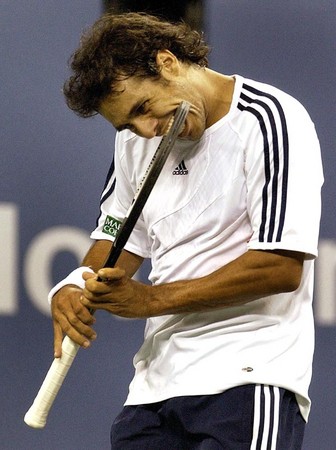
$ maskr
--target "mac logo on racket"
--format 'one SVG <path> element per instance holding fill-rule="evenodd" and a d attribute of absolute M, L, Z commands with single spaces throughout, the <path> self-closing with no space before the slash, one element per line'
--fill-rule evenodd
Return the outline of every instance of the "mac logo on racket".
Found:
<path fill-rule="evenodd" d="M 116 237 L 122 223 L 123 222 L 113 217 L 108 215 L 105 220 L 105 222 L 103 228 L 103 232 L 114 237 Z"/>

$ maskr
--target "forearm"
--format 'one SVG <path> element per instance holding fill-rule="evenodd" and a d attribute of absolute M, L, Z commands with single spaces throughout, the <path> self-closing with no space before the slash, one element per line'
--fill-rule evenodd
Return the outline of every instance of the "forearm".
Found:
<path fill-rule="evenodd" d="M 237 306 L 265 296 L 272 295 L 282 292 L 288 292 L 296 290 L 300 283 L 302 270 L 303 254 L 292 252 L 279 252 L 249 251 L 224 267 L 204 277 L 193 280 L 180 281 L 151 287 L 148 290 L 148 316 L 154 316 L 187 312 L 205 311 L 218 308 Z"/>
<path fill-rule="evenodd" d="M 102 240 L 100 241 L 96 241 L 89 250 L 83 260 L 82 265 L 91 267 L 94 272 L 96 272 L 103 267 L 112 246 L 112 241 Z M 139 268 L 143 261 L 143 258 L 139 256 L 123 250 L 117 262 L 116 266 L 120 267 L 126 271 L 127 276 L 132 277 L 136 272 Z"/>
<path fill-rule="evenodd" d="M 102 241 L 97 241 L 93 243 L 90 249 L 89 249 L 82 262 L 82 266 L 86 266 L 91 267 L 93 271 L 97 272 L 103 265 L 112 246 L 112 242 L 107 240 L 100 240 Z"/>

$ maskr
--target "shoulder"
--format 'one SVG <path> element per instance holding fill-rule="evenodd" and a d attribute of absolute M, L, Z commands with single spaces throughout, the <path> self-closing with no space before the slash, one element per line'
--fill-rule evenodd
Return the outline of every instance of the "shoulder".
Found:
<path fill-rule="evenodd" d="M 280 89 L 272 85 L 240 77 L 239 78 L 239 92 L 237 96 L 237 112 L 235 115 L 235 126 L 244 137 L 249 136 L 257 131 L 264 136 L 279 133 L 283 136 L 294 133 L 296 135 L 304 133 L 306 129 L 314 130 L 314 125 L 307 111 L 300 101 L 291 95 Z"/>
<path fill-rule="evenodd" d="M 289 118 L 294 114 L 299 114 L 308 119 L 309 116 L 307 111 L 300 101 L 290 94 L 279 88 L 269 84 L 252 80 L 246 78 L 242 78 L 241 87 L 238 106 L 241 110 L 254 113 L 265 111 L 268 115 L 273 114 L 279 115 L 280 118 Z"/>

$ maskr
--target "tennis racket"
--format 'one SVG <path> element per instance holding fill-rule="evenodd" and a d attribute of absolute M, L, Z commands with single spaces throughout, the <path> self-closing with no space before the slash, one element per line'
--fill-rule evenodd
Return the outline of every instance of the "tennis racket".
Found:
<path fill-rule="evenodd" d="M 126 215 L 119 229 L 108 256 L 103 267 L 113 267 L 118 259 L 138 219 L 160 173 L 170 153 L 181 130 L 189 110 L 190 106 L 187 102 L 181 102 L 174 115 L 172 124 L 168 132 L 162 139 L 141 181 Z M 46 376 L 31 406 L 24 417 L 25 423 L 31 427 L 36 428 L 43 428 L 46 424 L 49 412 L 67 374 L 79 349 L 79 345 L 74 342 L 66 335 L 62 343 L 62 357 L 54 359 Z"/>

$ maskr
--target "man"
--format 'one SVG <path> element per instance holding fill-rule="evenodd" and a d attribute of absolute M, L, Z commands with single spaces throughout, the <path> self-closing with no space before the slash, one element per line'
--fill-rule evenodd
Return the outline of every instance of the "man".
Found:
<path fill-rule="evenodd" d="M 237 76 L 226 76 L 207 68 L 208 48 L 199 34 L 182 24 L 170 24 L 148 15 L 131 13 L 103 16 L 83 38 L 72 59 L 73 74 L 65 85 L 64 91 L 69 107 L 83 117 L 99 113 L 117 129 L 115 159 L 104 188 L 98 225 L 91 235 L 95 242 L 84 259 L 83 264 L 51 291 L 55 338 L 55 357 L 61 356 L 61 343 L 64 332 L 85 348 L 96 338 L 91 310 L 102 309 L 122 317 L 147 318 L 144 343 L 135 357 L 135 373 L 125 407 L 112 426 L 111 441 L 113 449 L 274 449 L 281 450 L 300 449 L 310 406 L 308 393 L 313 351 L 313 319 L 312 312 L 313 266 L 316 255 L 320 214 L 320 191 L 323 180 L 319 147 L 314 127 L 305 109 L 294 99 L 276 88 Z M 179 138 L 115 268 L 101 268 L 111 247 L 114 234 L 125 214 L 147 166 L 178 105 L 184 100 L 191 106 Z M 131 279 L 146 257 L 152 258 L 151 287 Z M 106 281 L 97 281 L 97 274 Z"/>

